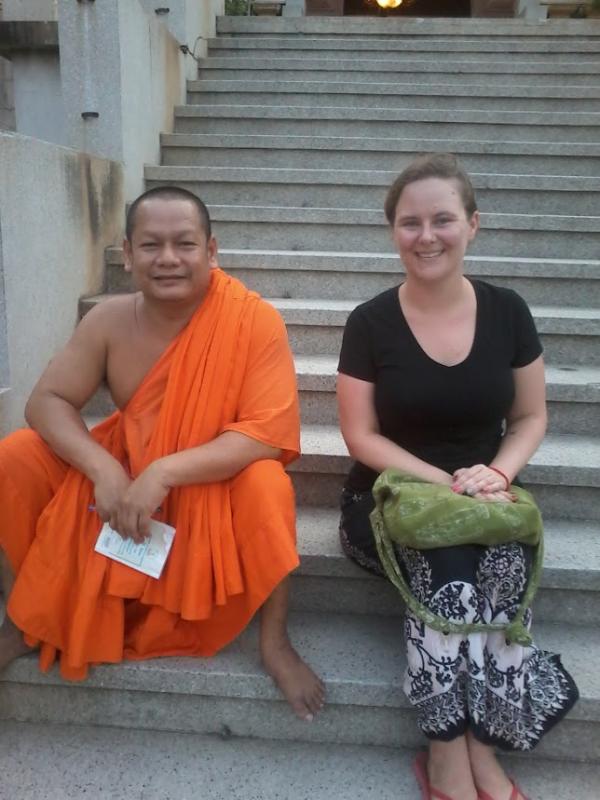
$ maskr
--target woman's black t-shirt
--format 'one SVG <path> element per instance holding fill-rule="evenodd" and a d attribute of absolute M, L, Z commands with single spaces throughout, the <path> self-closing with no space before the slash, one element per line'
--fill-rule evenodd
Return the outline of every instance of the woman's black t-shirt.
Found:
<path fill-rule="evenodd" d="M 513 368 L 526 366 L 541 354 L 542 348 L 531 314 L 524 300 L 512 290 L 497 287 L 478 280 L 472 280 L 477 302 L 475 335 L 471 351 L 462 363 L 449 367 L 432 360 L 420 347 L 403 314 L 395 287 L 358 306 L 350 315 L 345 328 L 338 369 L 342 373 L 375 384 L 375 406 L 381 434 L 423 460 L 449 472 L 478 463 L 488 463 L 494 458 L 501 440 L 504 420 L 514 399 Z M 378 473 L 357 461 L 351 469 L 346 486 L 355 491 L 369 491 Z"/>

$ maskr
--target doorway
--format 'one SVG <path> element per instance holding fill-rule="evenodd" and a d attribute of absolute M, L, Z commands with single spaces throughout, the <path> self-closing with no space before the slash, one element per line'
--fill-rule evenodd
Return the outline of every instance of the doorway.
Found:
<path fill-rule="evenodd" d="M 471 17 L 471 0 L 403 0 L 402 4 L 396 9 L 381 10 L 375 0 L 344 0 L 344 15 L 360 15 L 398 17 L 416 16 L 421 17 Z"/>

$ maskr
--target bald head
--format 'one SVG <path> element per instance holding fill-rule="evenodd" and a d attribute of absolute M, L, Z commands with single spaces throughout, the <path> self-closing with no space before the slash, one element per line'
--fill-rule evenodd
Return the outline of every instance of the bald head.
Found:
<path fill-rule="evenodd" d="M 203 201 L 194 194 L 185 189 L 175 186 L 160 186 L 148 190 L 139 196 L 131 205 L 127 213 L 125 235 L 127 239 L 131 244 L 137 221 L 138 211 L 141 205 L 152 200 L 169 200 L 186 201 L 190 203 L 195 207 L 201 227 L 206 235 L 206 239 L 209 240 L 212 234 L 210 216 L 207 208 Z"/>

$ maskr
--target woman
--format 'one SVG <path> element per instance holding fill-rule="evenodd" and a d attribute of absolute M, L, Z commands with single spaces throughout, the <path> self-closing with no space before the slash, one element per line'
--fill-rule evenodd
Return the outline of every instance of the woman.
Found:
<path fill-rule="evenodd" d="M 478 233 L 479 217 L 471 182 L 455 157 L 446 153 L 420 156 L 399 176 L 389 191 L 384 208 L 406 275 L 404 282 L 354 309 L 347 321 L 339 364 L 338 397 L 341 429 L 354 463 L 342 494 L 341 543 L 347 555 L 368 570 L 383 575 L 367 516 L 375 505 L 370 491 L 377 474 L 390 466 L 488 502 L 510 502 L 509 487 L 543 440 L 546 424 L 543 352 L 528 306 L 516 293 L 463 276 L 465 249 Z M 414 766 L 425 797 L 459 800 L 521 800 L 525 797 L 506 775 L 494 756 L 494 745 L 507 750 L 529 750 L 574 704 L 578 695 L 573 681 L 554 654 L 506 642 L 502 633 L 461 635 L 437 633 L 408 613 L 405 622 L 407 665 L 404 689 L 418 712 L 419 726 L 429 740 L 429 754 L 418 758 Z M 503 622 L 511 619 L 518 607 L 532 563 L 531 547 L 513 543 L 494 547 L 462 546 L 423 551 L 400 549 L 398 556 L 413 594 L 437 613 L 458 622 Z"/>

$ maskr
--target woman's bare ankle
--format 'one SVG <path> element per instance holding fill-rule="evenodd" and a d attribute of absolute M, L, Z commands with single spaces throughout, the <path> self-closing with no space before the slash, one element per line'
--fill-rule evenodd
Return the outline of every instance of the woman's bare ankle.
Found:
<path fill-rule="evenodd" d="M 477 791 L 475 787 L 466 745 L 463 736 L 459 739 L 448 743 L 432 742 L 430 747 L 428 763 L 428 774 L 430 786 L 454 799 L 467 800 L 477 800 Z"/>
<path fill-rule="evenodd" d="M 512 783 L 504 771 L 497 758 L 493 747 L 480 743 L 470 732 L 467 738 L 468 742 L 472 774 L 476 787 L 491 796 L 500 800 L 510 797 L 512 792 Z"/>

